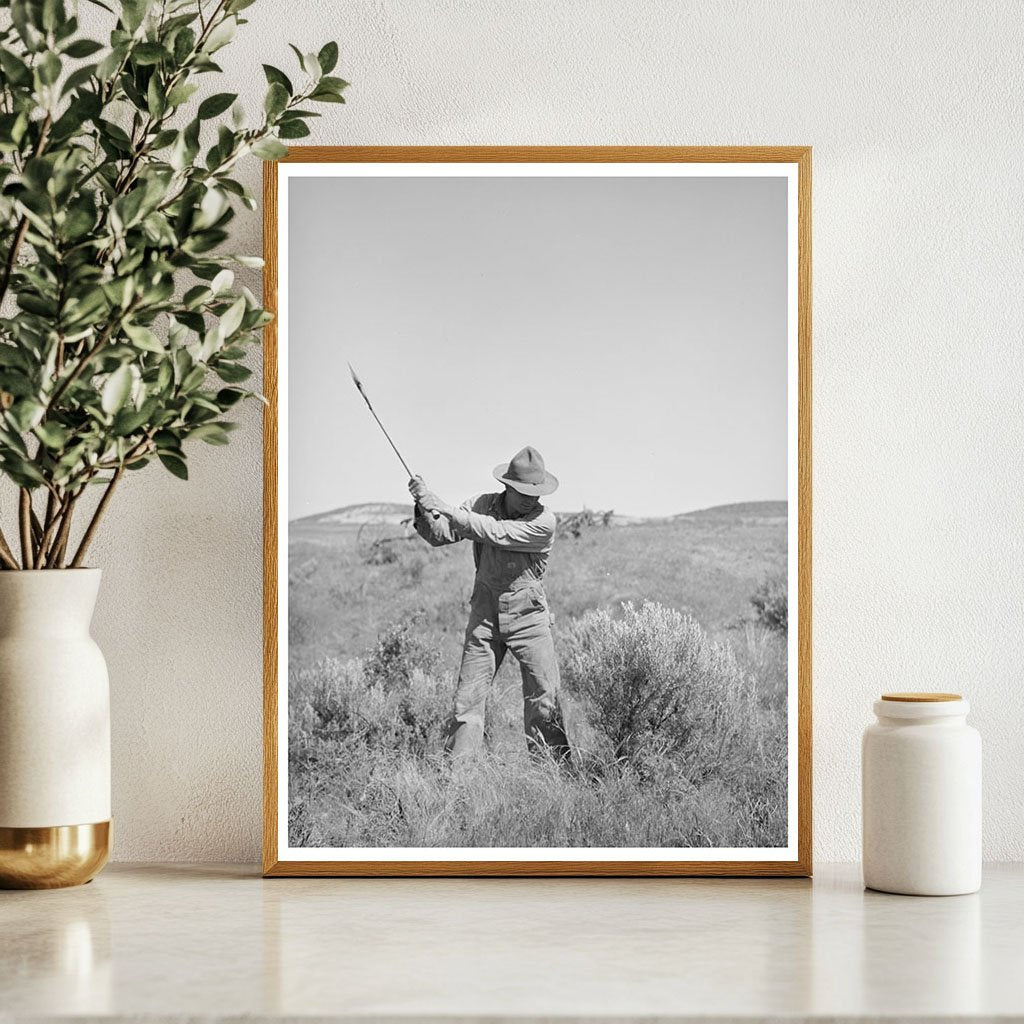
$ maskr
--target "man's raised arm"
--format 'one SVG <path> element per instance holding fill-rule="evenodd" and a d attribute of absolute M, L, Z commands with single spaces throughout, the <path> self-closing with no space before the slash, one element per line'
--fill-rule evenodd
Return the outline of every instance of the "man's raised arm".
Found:
<path fill-rule="evenodd" d="M 408 486 L 415 502 L 413 523 L 415 531 L 432 546 L 437 547 L 459 542 L 463 538 L 454 531 L 450 518 L 446 515 L 440 514 L 437 510 L 441 504 L 434 494 L 430 492 L 422 478 L 417 476 L 410 479 Z"/>
<path fill-rule="evenodd" d="M 415 507 L 413 525 L 416 532 L 430 545 L 436 547 L 456 543 L 464 539 L 453 531 L 451 520 L 445 515 L 433 515 L 425 510 L 417 503 Z"/>
<path fill-rule="evenodd" d="M 531 519 L 503 520 L 475 511 L 464 505 L 452 510 L 451 519 L 455 533 L 465 538 L 509 550 L 524 552 L 545 552 L 552 547 L 555 532 L 556 520 L 552 512 L 544 510 Z"/>

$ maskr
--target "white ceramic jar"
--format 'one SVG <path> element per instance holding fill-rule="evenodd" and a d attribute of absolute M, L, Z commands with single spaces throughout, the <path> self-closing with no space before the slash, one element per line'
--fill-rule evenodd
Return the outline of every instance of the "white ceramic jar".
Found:
<path fill-rule="evenodd" d="M 864 883 L 868 888 L 911 895 L 957 895 L 978 891 L 981 883 L 981 743 L 979 733 L 967 724 L 968 702 L 956 694 L 928 693 L 886 693 L 873 707 L 878 720 L 865 730 L 862 747 L 863 850 Z"/>

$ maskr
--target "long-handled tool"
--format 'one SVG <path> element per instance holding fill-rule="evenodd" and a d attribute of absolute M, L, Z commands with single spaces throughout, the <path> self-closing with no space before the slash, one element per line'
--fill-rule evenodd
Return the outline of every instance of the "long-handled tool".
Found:
<path fill-rule="evenodd" d="M 375 420 L 397 456 L 406 472 L 411 479 L 414 475 L 408 466 L 380 419 L 377 415 L 365 391 L 362 383 L 351 364 L 348 363 L 349 370 L 355 385 Z"/>
<path fill-rule="evenodd" d="M 415 477 L 389 434 L 375 411 L 366 393 L 362 383 L 351 364 L 347 363 L 354 383 L 371 414 L 375 420 L 410 478 Z M 434 519 L 439 518 L 439 513 L 434 512 L 430 513 Z"/>

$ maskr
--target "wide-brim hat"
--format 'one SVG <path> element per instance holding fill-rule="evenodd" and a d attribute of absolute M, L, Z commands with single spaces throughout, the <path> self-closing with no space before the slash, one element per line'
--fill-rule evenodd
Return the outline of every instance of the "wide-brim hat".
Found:
<path fill-rule="evenodd" d="M 527 446 L 517 453 L 509 463 L 502 463 L 495 467 L 493 474 L 496 479 L 523 494 L 533 496 L 540 496 L 553 493 L 559 485 L 558 478 L 546 471 L 543 458 L 538 451 L 531 446 Z"/>

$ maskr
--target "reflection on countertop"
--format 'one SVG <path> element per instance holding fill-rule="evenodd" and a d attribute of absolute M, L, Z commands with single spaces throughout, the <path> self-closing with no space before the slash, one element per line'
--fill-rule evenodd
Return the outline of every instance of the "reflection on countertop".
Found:
<path fill-rule="evenodd" d="M 819 866 L 815 880 L 681 879 L 261 879 L 254 865 L 111 865 L 94 883 L 74 889 L 0 893 L 0 1020 L 75 1014 L 160 1017 L 397 1016 L 607 1017 L 892 1016 L 909 1019 L 937 1016 L 1024 1016 L 1024 989 L 1018 977 L 1024 958 L 1024 865 L 989 865 L 980 894 L 942 898 L 898 897 L 863 890 L 857 865 Z"/>

